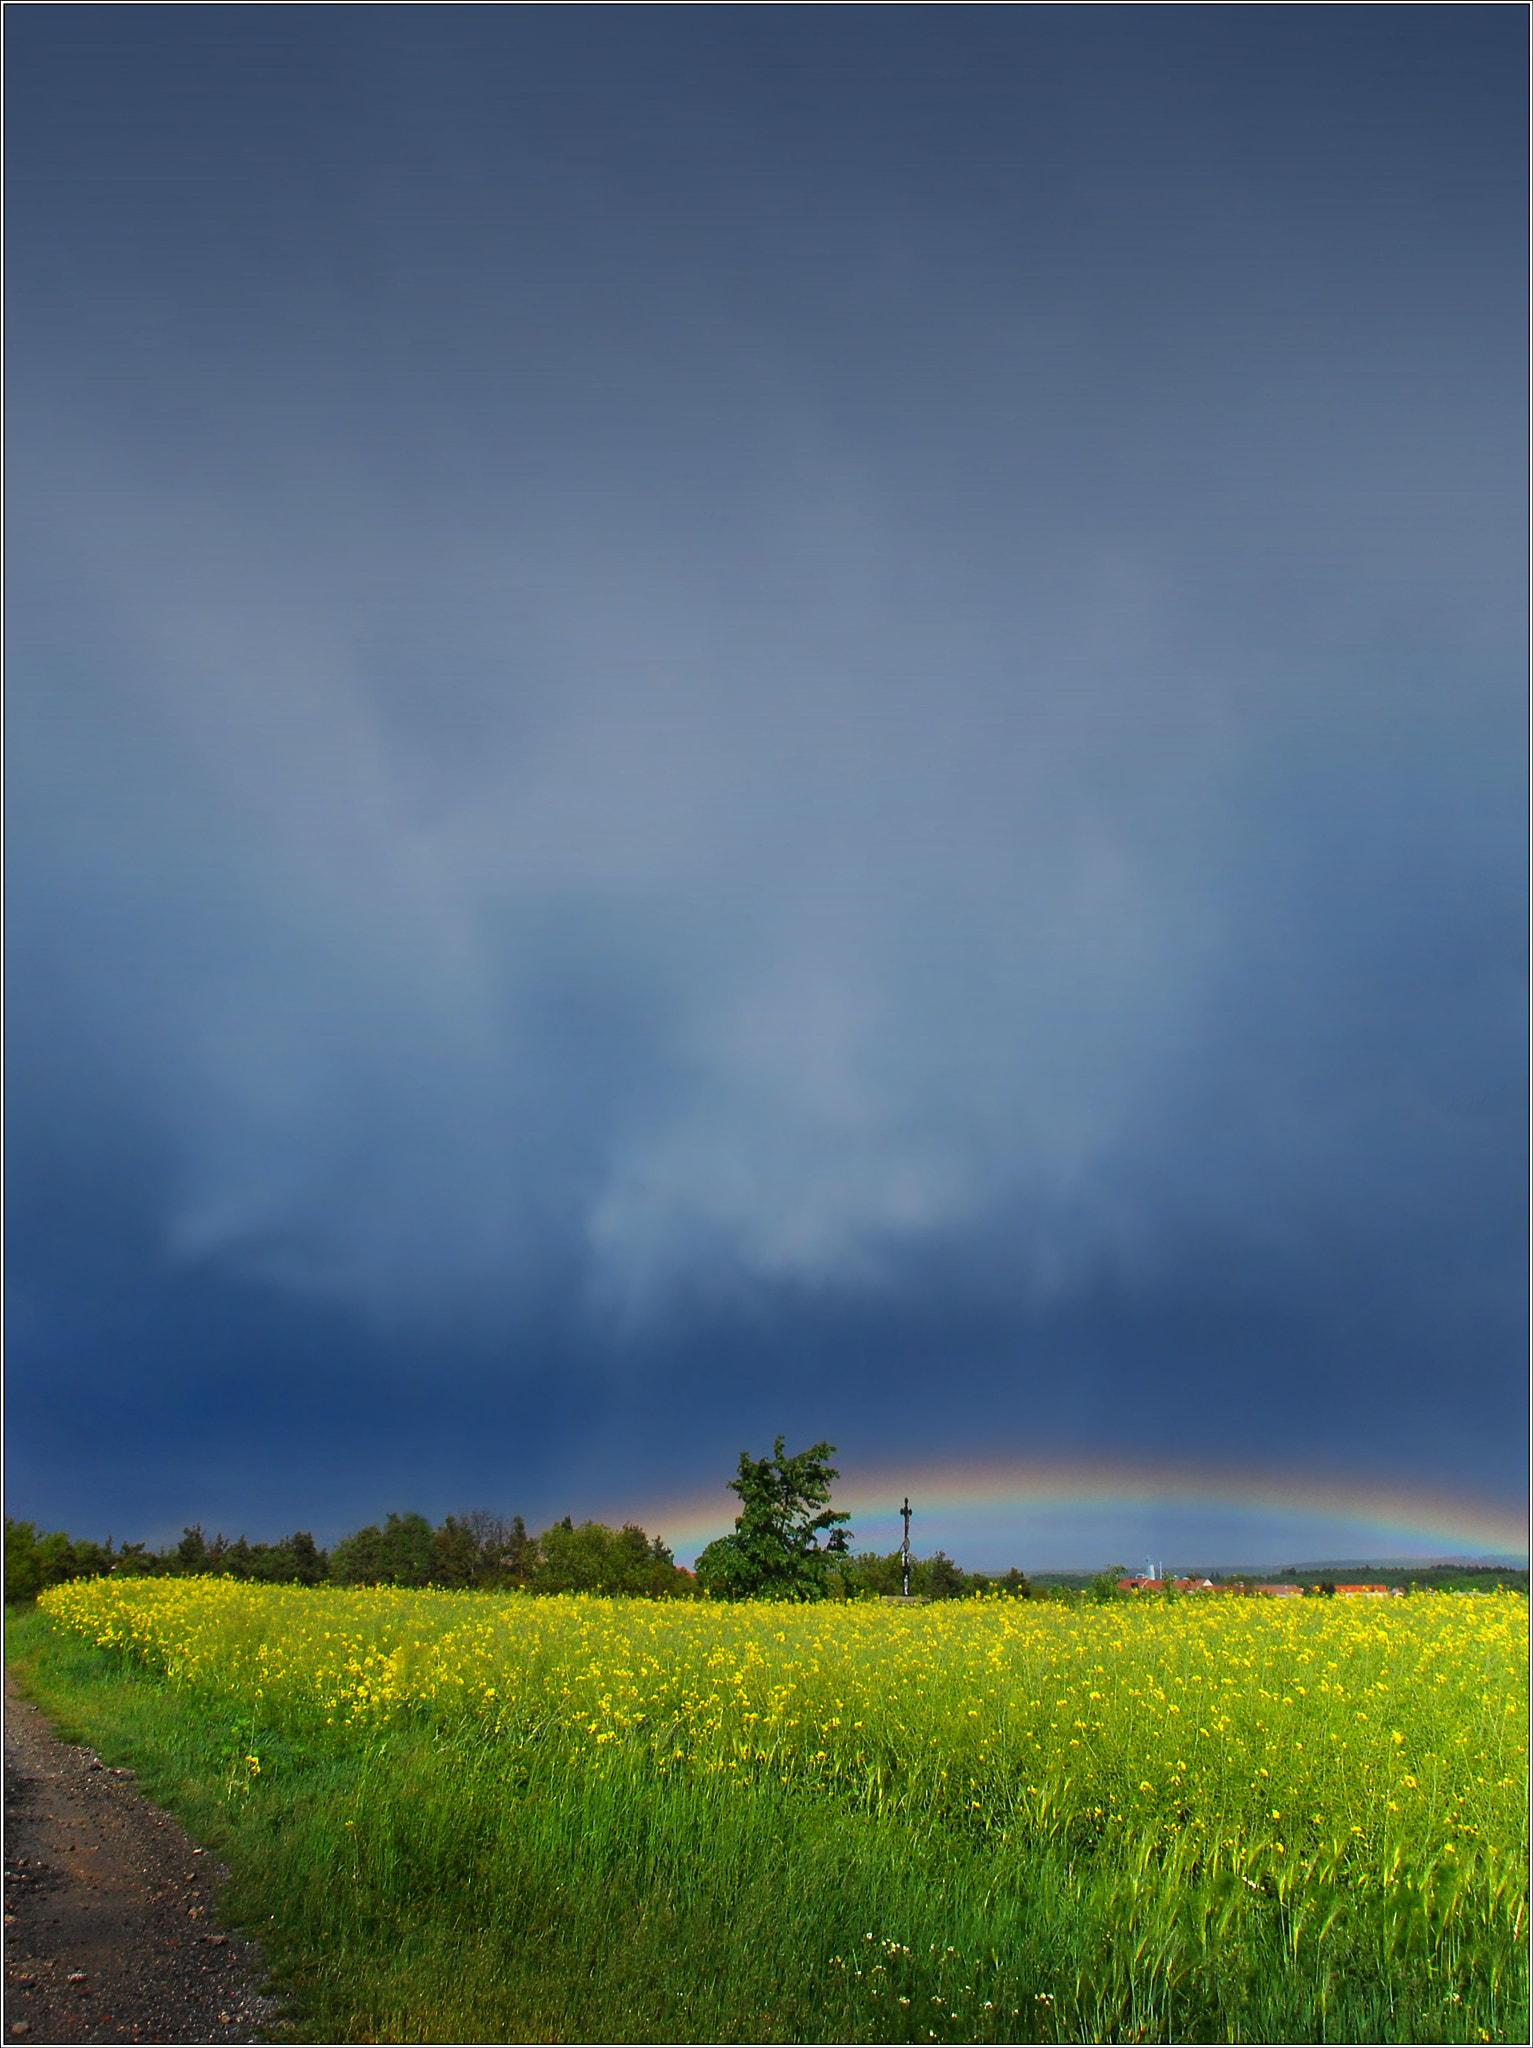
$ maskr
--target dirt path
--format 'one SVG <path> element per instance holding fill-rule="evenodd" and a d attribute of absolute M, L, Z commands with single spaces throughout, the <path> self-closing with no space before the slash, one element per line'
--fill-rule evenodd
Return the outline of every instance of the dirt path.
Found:
<path fill-rule="evenodd" d="M 256 1989 L 265 1972 L 256 1945 L 217 1930 L 211 1902 L 228 1872 L 136 1792 L 131 1773 L 105 1768 L 93 1752 L 56 1741 L 37 1709 L 14 1693 L 9 1671 L 5 1680 L 4 1773 L 5 1831 L 5 2040 L 32 2043 L 121 2042 L 199 2043 L 258 2040 L 278 2015 L 275 2003 Z"/>

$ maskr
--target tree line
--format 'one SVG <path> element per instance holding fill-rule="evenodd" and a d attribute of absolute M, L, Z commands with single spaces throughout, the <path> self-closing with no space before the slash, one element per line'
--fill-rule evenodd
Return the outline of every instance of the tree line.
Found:
<path fill-rule="evenodd" d="M 330 1551 L 319 1547 L 310 1532 L 300 1531 L 271 1544 L 206 1535 L 200 1524 L 186 1529 L 177 1545 L 156 1551 L 141 1543 L 100 1544 L 58 1531 L 38 1533 L 33 1523 L 5 1520 L 5 1599 L 28 1599 L 50 1586 L 84 1576 L 216 1576 L 267 1584 L 465 1588 L 553 1593 L 577 1591 L 662 1597 L 695 1592 L 695 1577 L 676 1564 L 668 1547 L 633 1524 L 614 1530 L 594 1520 L 575 1526 L 568 1517 L 538 1535 L 529 1534 L 520 1515 L 510 1520 L 480 1510 L 433 1525 L 420 1513 L 389 1514 L 382 1525 L 370 1524 L 342 1538 Z"/>
<path fill-rule="evenodd" d="M 141 1543 L 100 1544 L 6 1518 L 5 1599 L 26 1600 L 49 1587 L 81 1576 L 217 1576 L 268 1584 L 425 1587 L 665 1598 L 869 1599 L 901 1593 L 902 1553 L 852 1552 L 847 1515 L 830 1507 L 834 1446 L 822 1442 L 790 1455 L 779 1436 L 769 1457 L 742 1454 L 731 1487 L 742 1503 L 732 1533 L 707 1546 L 692 1572 L 678 1565 L 666 1543 L 632 1523 L 615 1530 L 595 1520 L 575 1525 L 569 1517 L 534 1535 L 517 1515 L 509 1521 L 482 1510 L 432 1523 L 419 1513 L 395 1514 L 343 1537 L 327 1552 L 304 1530 L 270 1544 L 206 1536 L 200 1524 L 186 1529 L 177 1545 L 154 1552 Z M 1018 1569 L 999 1575 L 966 1572 L 941 1551 L 911 1561 L 911 1592 L 921 1599 L 942 1600 L 983 1593 L 1041 1597 Z"/>
<path fill-rule="evenodd" d="M 206 1536 L 200 1527 L 189 1528 L 177 1545 L 156 1552 L 139 1543 L 97 1542 L 7 1519 L 5 1526 L 5 1600 L 29 1600 L 50 1586 L 89 1576 L 222 1576 L 255 1583 L 302 1585 L 388 1585 L 549 1593 L 576 1591 L 647 1597 L 731 1597 L 727 1587 L 675 1566 L 665 1545 L 633 1526 L 615 1531 L 599 1523 L 559 1523 L 538 1535 L 528 1534 L 519 1516 L 506 1525 L 494 1516 L 474 1512 L 433 1526 L 418 1514 L 396 1515 L 347 1536 L 327 1552 L 304 1530 L 270 1544 Z M 969 1573 L 940 1551 L 911 1559 L 912 1593 L 927 1600 L 941 1600 L 988 1592 L 1045 1598 L 1017 1568 L 1003 1574 Z M 840 1557 L 819 1592 L 787 1597 L 872 1598 L 901 1593 L 902 1553 L 865 1551 Z"/>

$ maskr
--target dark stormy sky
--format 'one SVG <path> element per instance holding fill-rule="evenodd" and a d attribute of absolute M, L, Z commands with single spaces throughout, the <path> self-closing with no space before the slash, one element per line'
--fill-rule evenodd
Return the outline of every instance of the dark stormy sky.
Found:
<path fill-rule="evenodd" d="M 8 1511 L 94 1534 L 172 1538 L 183 1523 L 327 1536 L 398 1507 L 608 1515 L 699 1495 L 780 1430 L 892 1474 L 998 1459 L 1077 1461 L 1430 1491 L 1503 1514 L 1525 1490 L 1525 16 L 1521 8 L 116 8 L 8 8 Z"/>

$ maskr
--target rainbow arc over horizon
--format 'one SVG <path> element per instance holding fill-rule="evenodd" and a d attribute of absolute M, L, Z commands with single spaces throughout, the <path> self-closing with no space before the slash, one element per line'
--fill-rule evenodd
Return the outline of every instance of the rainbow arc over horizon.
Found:
<path fill-rule="evenodd" d="M 971 1569 L 1096 1569 L 1108 1562 L 1136 1562 L 1148 1545 L 1179 1565 L 1270 1565 L 1333 1558 L 1413 1559 L 1470 1557 L 1525 1562 L 1529 1551 L 1527 1505 L 1424 1486 L 1266 1468 L 1200 1468 L 1126 1459 L 1038 1458 L 943 1461 L 843 1467 L 833 1504 L 851 1512 L 856 1548 L 896 1548 L 899 1501 L 908 1492 L 916 1512 L 912 1546 L 921 1554 L 941 1548 Z M 737 1503 L 725 1485 L 653 1505 L 637 1518 L 685 1560 L 732 1527 Z"/>

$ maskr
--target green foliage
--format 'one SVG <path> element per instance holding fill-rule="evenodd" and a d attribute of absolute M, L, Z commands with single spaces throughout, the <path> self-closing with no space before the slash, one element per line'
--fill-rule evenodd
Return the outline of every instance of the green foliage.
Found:
<path fill-rule="evenodd" d="M 940 1549 L 929 1557 L 911 1557 L 911 1595 L 935 1601 L 985 1594 L 999 1594 L 1027 1598 L 1034 1592 L 1025 1575 L 1015 1567 L 1000 1576 L 965 1572 Z M 838 1573 L 847 1596 L 855 1598 L 898 1596 L 902 1591 L 903 1557 L 900 1549 L 884 1554 L 867 1551 L 847 1559 Z"/>
<path fill-rule="evenodd" d="M 295 1531 L 291 1536 L 271 1548 L 262 1561 L 263 1545 L 253 1547 L 252 1577 L 276 1582 L 293 1582 L 315 1586 L 328 1578 L 329 1561 L 327 1555 L 317 1547 L 311 1532 Z"/>
<path fill-rule="evenodd" d="M 771 1456 L 755 1460 L 742 1451 L 736 1478 L 728 1483 L 743 1502 L 733 1534 L 708 1545 L 697 1561 L 697 1579 L 706 1591 L 723 1598 L 763 1598 L 799 1601 L 820 1599 L 837 1589 L 840 1562 L 848 1553 L 847 1514 L 829 1508 L 832 1485 L 840 1473 L 828 1463 L 836 1447 L 823 1441 L 796 1455 L 784 1455 L 785 1438 L 777 1436 Z"/>
<path fill-rule="evenodd" d="M 846 1591 L 852 1597 L 877 1597 L 898 1595 L 902 1588 L 902 1552 L 896 1550 L 886 1554 L 869 1551 L 860 1552 L 848 1558 L 838 1574 Z M 914 1583 L 920 1561 L 912 1560 L 913 1590 L 920 1590 Z"/>
<path fill-rule="evenodd" d="M 482 1510 L 432 1526 L 421 1514 L 390 1514 L 383 1526 L 368 1525 L 341 1539 L 332 1555 L 317 1546 L 311 1533 L 300 1530 L 272 1545 L 207 1536 L 201 1525 L 190 1526 L 172 1549 L 150 1554 L 141 1543 L 120 1548 L 71 1539 L 63 1531 L 39 1534 L 32 1523 L 6 1519 L 6 1601 L 24 1601 L 65 1580 L 108 1572 L 184 1576 L 221 1576 L 270 1584 L 432 1586 L 486 1590 L 583 1591 L 656 1597 L 695 1595 L 694 1576 L 676 1565 L 669 1547 L 632 1524 L 616 1531 L 592 1520 L 574 1528 L 567 1519 L 540 1537 L 529 1534 L 520 1515 L 508 1522 Z"/>
<path fill-rule="evenodd" d="M 593 1520 L 573 1527 L 568 1517 L 538 1538 L 539 1560 L 532 1579 L 533 1591 L 551 1593 L 574 1592 L 657 1597 L 692 1590 L 691 1576 L 677 1569 L 670 1551 L 658 1537 L 650 1540 L 642 1529 L 629 1523 L 617 1532 Z"/>
<path fill-rule="evenodd" d="M 432 1534 L 430 1552 L 430 1575 L 432 1584 L 445 1587 L 469 1586 L 480 1582 L 484 1569 L 483 1547 L 476 1533 L 468 1523 L 450 1515 Z"/>
<path fill-rule="evenodd" d="M 300 1530 L 274 1544 L 250 1544 L 243 1535 L 230 1544 L 221 1532 L 209 1543 L 200 1525 L 185 1529 L 174 1551 L 156 1556 L 143 1554 L 143 1546 L 135 1546 L 138 1568 L 143 1571 L 165 1571 L 175 1575 L 204 1575 L 227 1576 L 264 1583 L 318 1585 L 330 1578 L 329 1554 L 318 1548 L 311 1533 Z"/>
<path fill-rule="evenodd" d="M 970 1590 L 977 1593 L 1002 1595 L 1010 1597 L 1038 1599 L 1045 1596 L 1018 1567 L 1013 1566 L 1003 1574 L 992 1576 L 980 1573 L 968 1575 Z"/>
<path fill-rule="evenodd" d="M 6 1516 L 4 1551 L 4 1601 L 8 1603 L 33 1599 L 42 1588 L 43 1582 L 41 1563 L 38 1556 L 35 1525 L 29 1521 L 16 1521 Z"/>
<path fill-rule="evenodd" d="M 391 1512 L 382 1530 L 371 1524 L 340 1540 L 331 1559 L 331 1578 L 341 1584 L 424 1586 L 431 1582 L 433 1530 L 424 1517 L 414 1512 L 403 1516 Z"/>
<path fill-rule="evenodd" d="M 508 1521 L 479 1509 L 431 1527 L 421 1515 L 395 1515 L 343 1537 L 332 1554 L 318 1547 L 311 1533 L 300 1530 L 271 1544 L 206 1535 L 200 1524 L 188 1527 L 174 1548 L 153 1554 L 140 1543 L 113 1548 L 56 1532 L 39 1534 L 32 1523 L 6 1520 L 6 1601 L 28 1600 L 49 1585 L 100 1573 L 231 1577 L 258 1583 L 390 1585 L 694 1598 L 706 1582 L 677 1566 L 667 1545 L 631 1524 L 617 1531 L 591 1520 L 575 1526 L 568 1517 L 540 1535 L 529 1534 L 521 1515 Z M 870 1598 L 901 1591 L 901 1552 L 849 1554 L 843 1515 L 825 1515 L 819 1500 L 803 1507 L 803 1519 L 826 1536 L 808 1555 L 807 1571 L 790 1597 Z M 986 1593 L 1041 1597 L 1016 1567 L 1002 1575 L 967 1573 L 941 1551 L 912 1559 L 912 1592 L 933 1601 Z M 740 1554 L 733 1536 L 705 1552 L 708 1591 L 729 1596 Z M 786 1464 L 802 1471 L 804 1459 L 821 1461 L 833 1448 L 822 1444 Z M 753 1476 L 773 1460 L 748 1461 Z M 825 1469 L 825 1497 L 836 1474 Z"/>
<path fill-rule="evenodd" d="M 114 1573 L 125 1576 L 154 1568 L 141 1543 L 116 1548 L 110 1536 L 104 1545 L 87 1539 L 72 1540 L 64 1531 L 38 1532 L 33 1522 L 5 1519 L 5 1599 L 8 1603 L 35 1598 L 40 1591 L 72 1579 Z"/>

